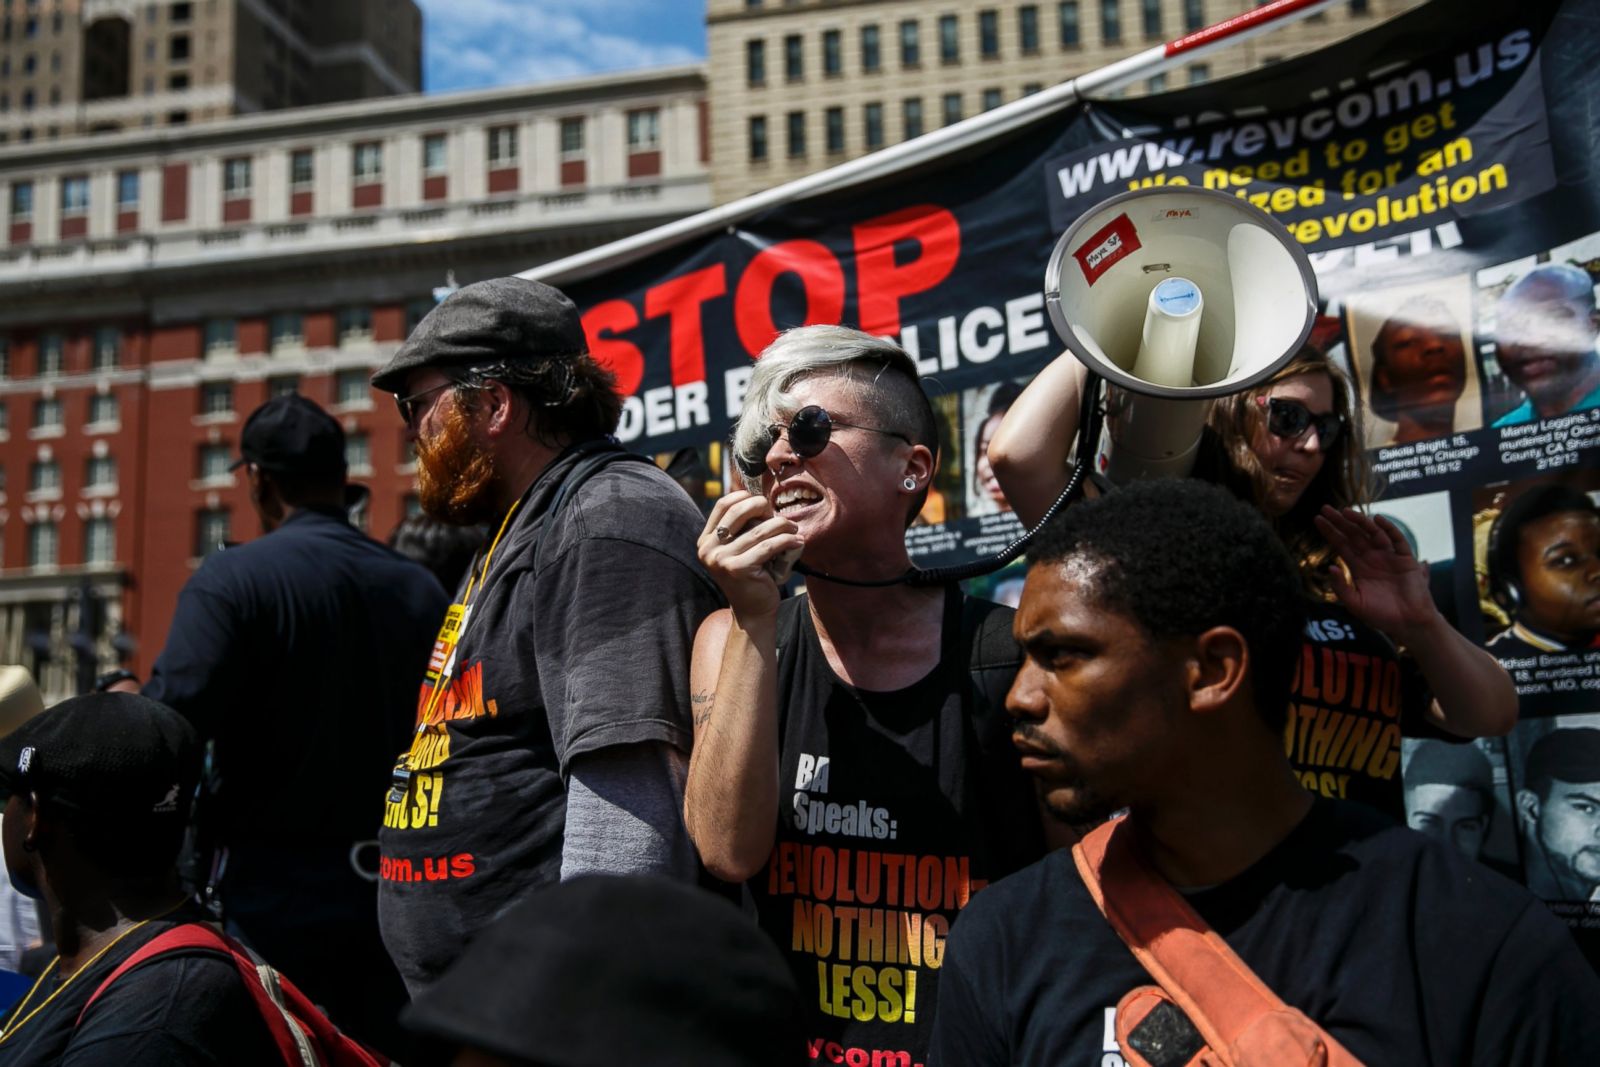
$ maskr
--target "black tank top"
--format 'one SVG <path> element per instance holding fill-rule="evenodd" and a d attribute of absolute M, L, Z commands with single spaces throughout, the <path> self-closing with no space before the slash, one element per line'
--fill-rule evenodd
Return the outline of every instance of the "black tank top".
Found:
<path fill-rule="evenodd" d="M 1010 633 L 1012 610 L 950 592 L 946 598 L 939 663 L 924 678 L 896 692 L 870 692 L 847 685 L 834 674 L 819 643 L 805 596 L 780 606 L 778 678 L 781 804 L 774 850 L 766 869 L 749 883 L 763 925 L 791 961 L 806 1011 L 808 1050 L 813 1060 L 921 1065 L 927 1049 L 948 928 L 974 891 L 1043 855 L 1040 815 L 1031 781 L 1019 767 L 1002 701 L 1021 659 Z"/>

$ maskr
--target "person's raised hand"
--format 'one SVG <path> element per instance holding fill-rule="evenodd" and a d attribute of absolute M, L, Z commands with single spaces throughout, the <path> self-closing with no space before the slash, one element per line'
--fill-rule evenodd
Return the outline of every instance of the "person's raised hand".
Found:
<path fill-rule="evenodd" d="M 736 620 L 775 613 L 780 599 L 778 580 L 774 572 L 786 560 L 790 562 L 805 546 L 795 523 L 776 514 L 773 504 L 765 497 L 739 489 L 718 499 L 696 544 L 699 558 L 728 601 Z"/>
<path fill-rule="evenodd" d="M 1368 516 L 1354 509 L 1337 509 L 1325 505 L 1314 520 L 1318 530 L 1343 563 L 1330 568 L 1333 589 L 1341 602 L 1362 622 L 1379 630 L 1401 644 L 1410 644 L 1409 636 L 1434 621 L 1438 611 L 1430 593 L 1427 566 L 1416 559 L 1402 532 L 1383 516 Z"/>

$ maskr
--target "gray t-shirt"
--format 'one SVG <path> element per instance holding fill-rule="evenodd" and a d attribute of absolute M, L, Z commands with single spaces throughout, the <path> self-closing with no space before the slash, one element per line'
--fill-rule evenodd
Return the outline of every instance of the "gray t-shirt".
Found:
<path fill-rule="evenodd" d="M 418 731 L 390 792 L 381 842 L 379 913 L 385 944 L 413 994 L 436 979 L 473 935 L 532 888 L 560 878 L 568 770 L 575 758 L 615 746 L 656 742 L 687 751 L 692 740 L 688 672 L 694 634 L 703 618 L 721 604 L 718 590 L 697 562 L 694 545 L 703 521 L 685 492 L 651 464 L 620 459 L 599 471 L 568 496 L 548 531 L 543 521 L 553 494 L 578 457 L 569 450 L 541 475 L 511 521 L 462 620 L 453 608 L 418 699 Z"/>

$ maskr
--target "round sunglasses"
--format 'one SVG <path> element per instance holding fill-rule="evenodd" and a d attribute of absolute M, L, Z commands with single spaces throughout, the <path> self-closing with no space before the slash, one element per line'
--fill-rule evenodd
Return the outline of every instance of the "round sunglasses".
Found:
<path fill-rule="evenodd" d="M 781 434 L 787 433 L 790 449 L 801 458 L 811 458 L 821 453 L 828 443 L 835 428 L 857 429 L 897 438 L 908 444 L 913 443 L 907 435 L 895 431 L 845 422 L 833 418 L 827 410 L 817 405 L 808 405 L 795 413 L 787 426 L 775 425 L 767 427 L 757 440 L 755 454 L 749 455 L 735 452 L 735 463 L 746 477 L 757 478 L 767 470 L 765 458 Z"/>
<path fill-rule="evenodd" d="M 1338 413 L 1332 412 L 1314 415 L 1303 403 L 1285 398 L 1256 397 L 1256 403 L 1267 407 L 1267 429 L 1275 436 L 1290 440 L 1297 440 L 1310 429 L 1314 429 L 1321 449 L 1327 450 L 1338 440 L 1343 428 L 1343 419 Z"/>

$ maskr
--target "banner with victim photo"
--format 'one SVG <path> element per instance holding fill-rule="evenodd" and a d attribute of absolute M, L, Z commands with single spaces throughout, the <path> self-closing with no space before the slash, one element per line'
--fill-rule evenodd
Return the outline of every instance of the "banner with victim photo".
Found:
<path fill-rule="evenodd" d="M 962 561 L 995 551 L 1022 531 L 983 457 L 989 434 L 1025 382 L 1063 349 L 1046 316 L 1042 287 L 1046 261 L 1059 234 L 1090 206 L 1127 189 L 1183 185 L 1223 191 L 1252 202 L 1279 220 L 1310 255 L 1322 297 L 1315 339 L 1348 368 L 1356 390 L 1368 459 L 1385 487 L 1375 509 L 1396 523 L 1429 566 L 1439 606 L 1462 632 L 1497 655 L 1519 688 L 1522 723 L 1509 738 L 1462 745 L 1408 741 L 1400 765 L 1412 822 L 1528 883 L 1579 930 L 1600 930 L 1600 319 L 1594 295 L 1600 264 L 1600 2 L 1438 0 L 1338 46 L 1226 81 L 1144 98 L 1085 101 L 931 164 L 788 204 L 566 288 L 581 306 L 594 350 L 616 373 L 627 397 L 621 436 L 637 449 L 673 457 L 673 472 L 706 506 L 731 485 L 724 443 L 757 354 L 783 327 L 839 321 L 899 339 L 922 370 L 943 430 L 943 468 L 907 544 L 923 566 Z M 979 583 L 996 598 L 1015 598 L 1015 571 Z M 1314 725 L 1302 742 L 1349 749 L 1343 736 L 1318 739 Z"/>

